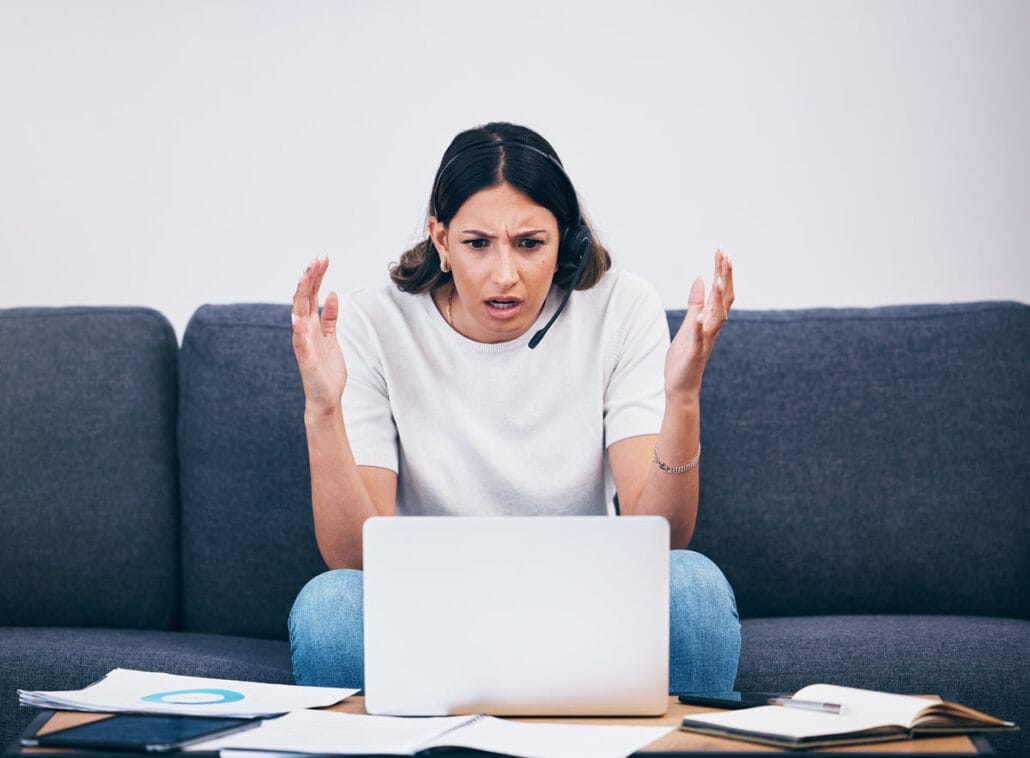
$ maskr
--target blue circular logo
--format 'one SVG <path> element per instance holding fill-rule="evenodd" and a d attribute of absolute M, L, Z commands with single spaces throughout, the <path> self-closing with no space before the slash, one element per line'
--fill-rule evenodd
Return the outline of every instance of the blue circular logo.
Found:
<path fill-rule="evenodd" d="M 148 702 L 187 705 L 206 705 L 236 702 L 245 699 L 243 694 L 232 690 L 203 688 L 205 689 L 190 689 L 150 694 L 140 698 Z"/>

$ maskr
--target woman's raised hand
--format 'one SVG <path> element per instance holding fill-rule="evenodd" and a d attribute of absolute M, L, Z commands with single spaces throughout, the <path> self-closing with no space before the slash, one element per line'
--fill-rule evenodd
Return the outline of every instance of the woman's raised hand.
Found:
<path fill-rule="evenodd" d="M 706 302 L 704 295 L 704 282 L 700 276 L 693 282 L 689 295 L 686 315 L 668 351 L 665 367 L 666 395 L 695 401 L 699 397 L 703 372 L 714 344 L 733 304 L 734 299 L 732 262 L 720 249 L 715 252 L 715 268 L 713 285 Z"/>
<path fill-rule="evenodd" d="M 339 303 L 335 291 L 328 295 L 320 317 L 318 309 L 318 295 L 322 280 L 330 261 L 325 257 L 311 262 L 300 278 L 293 298 L 292 313 L 292 344 L 303 384 L 307 413 L 332 413 L 339 407 L 347 376 L 346 366 L 337 340 L 336 331 Z"/>

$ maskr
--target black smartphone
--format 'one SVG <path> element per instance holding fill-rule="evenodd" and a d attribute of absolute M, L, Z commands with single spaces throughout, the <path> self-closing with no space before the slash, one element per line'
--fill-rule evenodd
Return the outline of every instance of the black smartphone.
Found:
<path fill-rule="evenodd" d="M 694 693 L 683 693 L 678 695 L 679 701 L 685 704 L 727 709 L 740 709 L 768 704 L 769 699 L 784 696 L 783 693 L 769 692 L 751 692 L 730 691 L 726 692 Z"/>
<path fill-rule="evenodd" d="M 69 748 L 143 752 L 167 752 L 177 750 L 192 744 L 257 726 L 262 722 L 260 718 L 231 718 L 170 715 L 117 714 L 111 717 L 76 726 L 66 728 L 22 740 L 22 745 L 28 747 Z"/>

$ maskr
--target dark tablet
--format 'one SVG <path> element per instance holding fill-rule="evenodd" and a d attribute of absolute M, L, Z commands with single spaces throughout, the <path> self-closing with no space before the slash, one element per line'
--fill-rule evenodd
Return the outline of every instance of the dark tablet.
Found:
<path fill-rule="evenodd" d="M 180 749 L 188 745 L 257 726 L 261 723 L 261 719 L 229 718 L 170 715 L 118 714 L 108 718 L 51 732 L 22 740 L 23 746 L 30 747 L 97 749 L 142 752 L 166 752 Z"/>

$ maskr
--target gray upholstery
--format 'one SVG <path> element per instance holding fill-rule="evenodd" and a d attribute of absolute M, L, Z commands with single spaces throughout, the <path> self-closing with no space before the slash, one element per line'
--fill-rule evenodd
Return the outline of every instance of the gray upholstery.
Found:
<path fill-rule="evenodd" d="M 175 442 L 177 341 L 169 322 L 155 311 L 139 308 L 21 308 L 0 311 L 0 572 L 0 622 L 4 625 L 52 625 L 171 629 L 178 614 L 178 498 Z"/>
<path fill-rule="evenodd" d="M 183 611 L 186 630 L 287 639 L 286 619 L 294 598 L 306 581 L 325 568 L 314 541 L 306 441 L 303 423 L 303 392 L 290 341 L 291 331 L 288 306 L 235 305 L 200 308 L 193 316 L 184 335 L 181 356 L 180 448 L 183 526 L 182 533 Z"/>
<path fill-rule="evenodd" d="M 738 688 L 787 691 L 818 680 L 904 692 L 936 692 L 1030 726 L 1030 564 L 1030 307 L 1009 302 L 846 310 L 734 311 L 710 362 L 703 387 L 700 519 L 692 546 L 713 558 L 732 580 L 744 623 Z M 313 537 L 301 387 L 290 345 L 289 311 L 286 305 L 225 305 L 198 309 L 178 351 L 168 323 L 152 310 L 118 308 L 0 310 L 0 654 L 0 744 L 9 742 L 33 712 L 16 706 L 15 688 L 76 688 L 119 666 L 279 682 L 291 680 L 285 616 L 304 581 L 324 569 Z M 1000 755 L 1030 754 L 1030 736 L 992 736 Z"/>
<path fill-rule="evenodd" d="M 915 306 L 852 310 L 826 310 L 734 313 L 725 326 L 705 374 L 702 396 L 702 460 L 699 520 L 692 546 L 710 556 L 728 574 L 743 617 L 843 613 L 949 613 L 1030 618 L 1030 341 L 1030 307 L 1010 303 L 987 303 L 956 306 Z M 670 327 L 677 327 L 683 312 L 670 313 Z"/>

